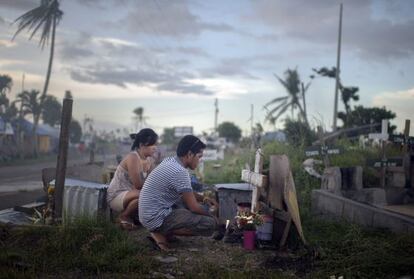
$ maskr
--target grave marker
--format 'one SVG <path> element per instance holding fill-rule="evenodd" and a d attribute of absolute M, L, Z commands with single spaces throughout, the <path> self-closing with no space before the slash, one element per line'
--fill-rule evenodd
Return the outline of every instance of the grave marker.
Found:
<path fill-rule="evenodd" d="M 388 161 L 386 157 L 385 150 L 385 141 L 389 139 L 388 130 L 388 120 L 387 120 L 382 119 L 382 124 L 381 133 L 372 133 L 368 135 L 369 139 L 375 139 L 380 141 L 382 153 L 380 166 L 381 164 L 381 175 L 380 173 L 381 181 L 381 187 L 383 188 L 385 187 L 386 171 L 386 165 Z"/>
<path fill-rule="evenodd" d="M 252 197 L 251 208 L 251 212 L 257 212 L 257 205 L 260 194 L 259 189 L 260 188 L 264 189 L 268 183 L 268 177 L 262 174 L 263 168 L 263 155 L 260 148 L 256 151 L 255 160 L 255 164 L 254 171 L 246 170 L 247 169 L 242 170 L 241 177 L 242 181 L 246 182 L 254 186 L 253 188 Z"/>
<path fill-rule="evenodd" d="M 305 149 L 305 155 L 308 157 L 316 156 L 320 156 L 323 157 L 323 160 L 325 167 L 329 167 L 330 164 L 329 155 L 338 155 L 342 153 L 342 149 L 339 147 L 326 145 L 323 136 L 323 131 L 321 126 L 318 126 L 318 135 L 320 143 L 320 145 L 311 146 L 306 148 Z"/>

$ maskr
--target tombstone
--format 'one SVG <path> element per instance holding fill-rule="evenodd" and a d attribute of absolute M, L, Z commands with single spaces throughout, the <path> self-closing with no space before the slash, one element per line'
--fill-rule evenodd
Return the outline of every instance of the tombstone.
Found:
<path fill-rule="evenodd" d="M 249 181 L 254 181 L 252 199 L 252 211 L 256 213 L 259 209 L 263 211 L 268 215 L 273 216 L 274 220 L 273 225 L 273 233 L 272 242 L 276 244 L 279 248 L 285 247 L 287 239 L 293 225 L 301 240 L 305 243 L 304 233 L 302 229 L 294 181 L 290 168 L 290 163 L 287 155 L 274 155 L 270 157 L 269 180 L 269 185 L 267 182 L 267 177 L 256 171 L 261 171 L 263 160 L 260 149 L 256 153 L 255 172 L 247 170 L 242 170 L 242 180 L 249 179 Z"/>
<path fill-rule="evenodd" d="M 344 190 L 348 191 L 349 190 L 354 191 L 362 190 L 363 188 L 363 170 L 362 166 L 357 166 L 355 167 L 342 167 L 340 168 L 341 174 L 341 189 Z"/>
<path fill-rule="evenodd" d="M 381 181 L 380 183 L 382 188 L 384 188 L 386 183 L 386 169 L 388 162 L 385 152 L 385 141 L 389 139 L 388 130 L 388 120 L 386 120 L 382 119 L 382 124 L 381 133 L 372 133 L 368 135 L 370 139 L 375 140 L 379 140 L 380 142 L 382 152 L 381 161 L 380 163 L 376 162 L 374 162 L 374 167 L 378 165 L 379 164 L 378 168 L 379 167 L 381 168 L 381 172 L 380 177 L 381 177 Z"/>
<path fill-rule="evenodd" d="M 216 184 L 215 187 L 219 203 L 219 208 L 218 217 L 223 224 L 227 220 L 233 220 L 237 213 L 237 205 L 240 203 L 250 203 L 252 198 L 252 192 L 253 188 L 250 184 L 244 183 L 228 183 L 224 184 Z"/>

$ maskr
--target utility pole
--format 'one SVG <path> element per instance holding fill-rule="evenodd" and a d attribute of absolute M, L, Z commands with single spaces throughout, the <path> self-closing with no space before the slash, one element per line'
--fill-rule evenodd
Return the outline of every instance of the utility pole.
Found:
<path fill-rule="evenodd" d="M 215 115 L 214 128 L 214 132 L 216 136 L 218 133 L 218 111 L 219 113 L 218 104 L 218 100 L 216 97 L 215 102 Z"/>
<path fill-rule="evenodd" d="M 22 86 L 21 84 L 22 87 L 21 92 L 25 91 L 24 90 L 25 77 L 25 73 L 23 73 L 22 76 Z"/>
<path fill-rule="evenodd" d="M 338 38 L 337 54 L 336 73 L 335 96 L 334 105 L 333 126 L 333 131 L 336 131 L 337 127 L 337 121 L 338 101 L 338 95 L 340 70 L 340 63 L 341 43 L 342 23 L 342 17 L 343 5 L 341 2 L 340 7 L 339 25 Z"/>
<path fill-rule="evenodd" d="M 255 105 L 251 104 L 251 115 L 250 119 L 251 125 L 251 134 L 253 137 L 253 127 L 254 123 L 253 125 L 254 121 L 253 117 L 254 113 L 254 106 Z"/>

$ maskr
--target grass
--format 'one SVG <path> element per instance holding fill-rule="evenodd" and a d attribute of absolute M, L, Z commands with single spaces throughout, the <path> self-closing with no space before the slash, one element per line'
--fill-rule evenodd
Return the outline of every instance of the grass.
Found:
<path fill-rule="evenodd" d="M 32 277 L 32 275 L 40 276 L 66 273 L 67 277 L 71 277 L 71 273 L 93 276 L 101 274 L 122 273 L 128 273 L 132 272 L 138 276 L 148 274 L 150 269 L 155 266 L 151 258 L 145 257 L 143 254 L 147 248 L 138 246 L 125 232 L 121 231 L 112 224 L 103 221 L 79 220 L 71 224 L 59 227 L 32 227 L 22 228 L 11 231 L 6 228 L 2 228 L 2 248 L 0 254 L 0 264 L 2 271 L 0 277 L 9 278 L 24 276 Z"/>
<path fill-rule="evenodd" d="M 404 275 L 414 275 L 414 234 L 395 234 L 382 230 L 366 230 L 354 224 L 316 219 L 310 213 L 310 195 L 312 189 L 319 188 L 320 182 L 303 171 L 301 164 L 304 159 L 302 149 L 282 144 L 271 143 L 263 147 L 266 159 L 271 154 L 287 154 L 290 159 L 300 206 L 304 234 L 309 244 L 316 252 L 316 257 L 307 260 L 306 254 L 298 250 L 293 263 L 277 264 L 280 259 L 271 250 L 258 253 L 266 255 L 266 262 L 258 265 L 258 254 L 245 253 L 241 248 L 224 250 L 222 243 L 210 248 L 208 253 L 191 254 L 189 263 L 188 256 L 180 257 L 178 262 L 170 270 L 177 278 L 294 278 L 298 276 L 309 278 L 328 278 L 332 276 L 344 276 L 344 278 L 397 278 Z M 112 224 L 104 221 L 78 220 L 73 223 L 58 227 L 35 227 L 12 229 L 0 226 L 0 278 L 62 277 L 66 278 L 81 277 L 119 277 L 138 278 L 156 276 L 163 277 L 166 272 L 154 258 L 154 251 L 135 236 L 122 231 Z M 221 168 L 214 168 L 212 163 L 208 162 L 205 167 L 206 183 L 238 182 L 244 163 L 253 161 L 253 152 L 243 151 L 226 157 L 225 161 L 220 161 Z M 362 151 L 345 146 L 350 151 L 331 160 L 336 164 L 347 166 L 364 161 L 371 151 Z M 305 271 L 298 272 L 299 266 L 309 264 Z M 265 160 L 265 169 L 268 168 L 269 160 Z M 185 271 L 180 273 L 185 266 Z"/>

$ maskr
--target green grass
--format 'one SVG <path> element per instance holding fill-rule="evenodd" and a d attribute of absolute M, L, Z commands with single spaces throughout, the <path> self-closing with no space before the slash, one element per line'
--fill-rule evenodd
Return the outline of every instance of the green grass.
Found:
<path fill-rule="evenodd" d="M 121 231 L 112 224 L 102 221 L 80 220 L 68 225 L 57 227 L 45 227 L 21 228 L 11 231 L 6 228 L 2 228 L 2 248 L 0 254 L 0 265 L 4 271 L 0 277 L 6 274 L 12 277 L 26 274 L 30 277 L 34 275 L 39 276 L 39 274 L 47 275 L 65 273 L 69 276 L 73 272 L 85 275 L 98 275 L 102 273 L 127 273 L 132 272 L 137 275 L 148 274 L 150 269 L 155 266 L 152 258 L 143 256 L 147 248 L 137 245 L 125 232 Z M 24 269 L 19 268 L 24 265 Z"/>
<path fill-rule="evenodd" d="M 80 220 L 58 227 L 37 227 L 13 229 L 6 227 L 0 227 L 0 278 L 62 277 L 66 278 L 81 277 L 122 277 L 135 278 L 150 277 L 151 272 L 160 270 L 160 264 L 154 260 L 154 253 L 148 245 L 144 245 L 110 223 L 103 221 Z M 275 143 L 262 147 L 265 154 L 265 169 L 269 167 L 268 157 L 272 154 L 287 154 L 290 160 L 299 202 L 304 233 L 309 245 L 316 251 L 317 256 L 309 259 L 297 252 L 297 264 L 307 263 L 312 267 L 299 275 L 306 278 L 328 278 L 333 275 L 348 278 L 396 278 L 414 273 L 414 234 L 395 234 L 382 230 L 366 230 L 354 224 L 316 219 L 310 212 L 310 197 L 312 189 L 320 188 L 320 181 L 307 175 L 301 166 L 304 159 L 303 149 Z M 297 265 L 288 266 L 288 270 L 281 271 L 276 263 L 277 257 L 269 256 L 266 264 L 262 263 L 258 266 L 252 266 L 255 255 L 236 250 L 232 252 L 218 252 L 211 257 L 228 259 L 228 263 L 218 265 L 200 253 L 197 260 L 191 259 L 191 265 L 183 258 L 172 268 L 178 272 L 183 266 L 187 266 L 186 272 L 175 277 L 195 278 L 295 278 Z M 254 155 L 251 151 L 241 151 L 236 154 L 231 154 L 222 162 L 207 162 L 205 168 L 205 183 L 240 182 L 240 171 L 248 161 L 252 167 Z M 374 156 L 376 152 L 368 150 L 362 151 L 344 143 L 349 152 L 331 159 L 334 163 L 343 166 L 348 166 L 363 162 L 367 156 Z M 213 163 L 220 163 L 222 168 L 214 168 Z"/>

